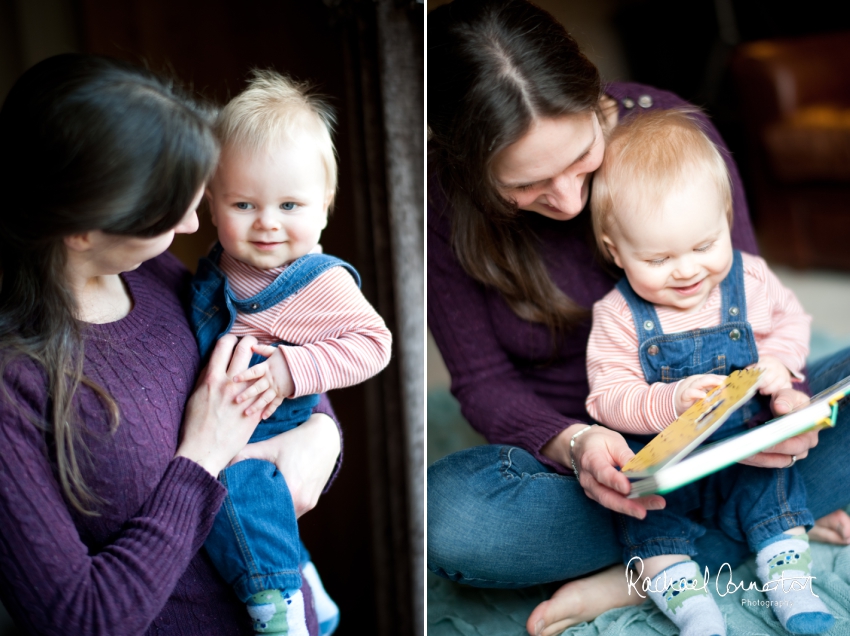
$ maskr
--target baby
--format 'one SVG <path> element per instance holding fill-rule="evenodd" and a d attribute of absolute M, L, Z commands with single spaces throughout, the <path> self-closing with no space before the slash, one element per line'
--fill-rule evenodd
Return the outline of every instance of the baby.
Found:
<path fill-rule="evenodd" d="M 362 382 L 386 367 L 391 353 L 391 336 L 384 323 L 359 290 L 359 275 L 349 264 L 321 252 L 319 241 L 335 196 L 337 168 L 331 135 L 334 118 L 329 106 L 304 86 L 270 71 L 256 71 L 246 90 L 227 104 L 218 117 L 216 131 L 222 147 L 220 163 L 206 193 L 219 242 L 200 264 L 192 285 L 191 319 L 204 359 L 222 334 L 253 335 L 259 340 L 250 369 L 234 379 L 253 382 L 237 399 L 261 396 L 247 411 L 263 410 L 263 418 L 250 441 L 263 441 L 299 425 L 309 418 L 321 392 Z M 272 463 L 246 459 L 227 468 L 219 476 L 229 493 L 205 545 L 216 567 L 247 605 L 257 633 L 307 635 L 299 566 L 309 560 L 300 540 L 293 503 L 283 477 Z M 326 595 L 311 562 L 303 568 L 316 598 L 321 634 L 331 634 L 338 620 L 338 609 Z"/>
<path fill-rule="evenodd" d="M 641 435 L 658 433 L 734 370 L 755 366 L 763 370 L 760 394 L 769 396 L 799 380 L 808 352 L 810 319 L 789 290 L 785 289 L 761 258 L 733 250 L 730 235 L 732 204 L 730 181 L 722 155 L 687 111 L 657 111 L 632 117 L 611 133 L 602 166 L 594 177 L 591 205 L 595 234 L 601 252 L 626 273 L 615 289 L 595 304 L 587 357 L 590 392 L 586 406 L 591 416 L 614 430 Z M 625 564 L 632 563 L 649 584 L 648 595 L 685 635 L 726 633 L 723 616 L 704 584 L 693 543 L 710 525 L 747 544 L 756 554 L 757 573 L 780 623 L 791 633 L 815 634 L 827 631 L 835 620 L 811 588 L 811 556 L 806 531 L 815 522 L 806 506 L 805 490 L 792 462 L 786 469 L 767 469 L 738 464 L 666 495 L 667 508 L 649 512 L 643 521 L 622 515 L 618 524 Z M 717 440 L 768 418 L 765 399 L 753 398 L 710 437 Z M 636 451 L 647 440 L 630 442 Z"/>

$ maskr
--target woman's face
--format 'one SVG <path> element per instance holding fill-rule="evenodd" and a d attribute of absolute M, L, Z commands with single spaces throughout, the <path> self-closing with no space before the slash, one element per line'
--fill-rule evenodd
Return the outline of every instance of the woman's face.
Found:
<path fill-rule="evenodd" d="M 499 193 L 506 199 L 514 201 L 520 209 L 533 211 L 556 220 L 569 220 L 578 215 L 586 204 L 589 193 L 589 176 L 601 165 L 604 149 L 603 132 L 595 112 L 589 112 L 534 120 L 530 129 L 523 137 L 497 154 L 493 164 L 493 173 Z"/>
<path fill-rule="evenodd" d="M 185 214 L 176 226 L 163 234 L 148 238 L 109 235 L 97 229 L 87 233 L 89 242 L 83 258 L 84 264 L 77 273 L 85 277 L 117 274 L 136 269 L 144 262 L 158 256 L 168 249 L 176 234 L 193 233 L 198 229 L 199 223 L 196 211 L 204 192 L 203 186 L 196 194 Z"/>

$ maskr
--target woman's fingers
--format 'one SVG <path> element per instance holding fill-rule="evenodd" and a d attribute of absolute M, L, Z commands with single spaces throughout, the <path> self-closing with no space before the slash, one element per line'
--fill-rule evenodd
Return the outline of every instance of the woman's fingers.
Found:
<path fill-rule="evenodd" d="M 739 463 L 766 468 L 782 468 L 789 467 L 794 457 L 798 461 L 806 458 L 810 449 L 815 447 L 818 442 L 818 431 L 808 431 L 780 443 Z"/>
<path fill-rule="evenodd" d="M 621 435 L 600 427 L 586 434 L 596 436 L 587 441 L 587 446 L 580 458 L 579 479 L 588 496 L 610 510 L 642 519 L 646 516 L 646 510 L 662 509 L 666 503 L 662 497 L 656 496 L 627 500 L 626 496 L 630 491 L 631 485 L 627 478 L 618 470 L 618 466 L 624 465 L 634 454 Z"/>
<path fill-rule="evenodd" d="M 228 374 L 231 378 L 242 374 L 247 371 L 253 353 L 252 349 L 257 343 L 256 337 L 251 336 L 245 336 L 240 339 L 235 348 L 228 367 Z"/>
<path fill-rule="evenodd" d="M 775 392 L 771 399 L 771 409 L 775 415 L 783 415 L 800 406 L 803 406 L 809 402 L 809 397 L 800 391 L 790 388 L 784 388 Z"/>
<path fill-rule="evenodd" d="M 225 374 L 229 363 L 233 355 L 234 349 L 237 345 L 238 341 L 237 337 L 231 334 L 227 334 L 219 339 L 215 345 L 211 354 L 210 359 L 205 371 L 205 375 L 214 374 Z"/>
<path fill-rule="evenodd" d="M 640 519 L 645 518 L 647 511 L 663 509 L 667 502 L 661 497 L 656 495 L 633 499 L 626 498 L 621 493 L 603 485 L 589 475 L 581 479 L 581 483 L 587 494 L 601 505 L 615 512 L 628 515 Z"/>
<path fill-rule="evenodd" d="M 273 354 L 277 349 L 276 347 L 268 345 L 258 344 L 252 347 L 253 352 L 261 355 L 267 358 Z"/>
<path fill-rule="evenodd" d="M 787 456 L 796 456 L 798 460 L 807 456 L 809 450 L 817 445 L 818 441 L 818 431 L 809 431 L 788 439 L 772 447 L 765 449 L 764 453 L 770 453 L 783 454 Z"/>

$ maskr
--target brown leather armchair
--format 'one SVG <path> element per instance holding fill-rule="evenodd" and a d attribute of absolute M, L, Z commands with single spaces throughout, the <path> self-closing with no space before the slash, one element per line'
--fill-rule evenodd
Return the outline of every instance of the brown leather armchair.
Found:
<path fill-rule="evenodd" d="M 818 267 L 850 269 L 850 71 L 850 31 L 788 39 L 767 40 L 743 44 L 735 53 L 732 68 L 741 101 L 749 148 L 751 180 L 749 185 L 761 247 L 768 258 L 798 267 Z"/>

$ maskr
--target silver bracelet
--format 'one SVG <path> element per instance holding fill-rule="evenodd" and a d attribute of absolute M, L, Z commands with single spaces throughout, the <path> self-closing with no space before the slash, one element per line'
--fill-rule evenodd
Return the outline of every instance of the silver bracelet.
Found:
<path fill-rule="evenodd" d="M 570 459 L 573 471 L 577 479 L 579 478 L 579 472 L 576 465 L 575 460 L 573 453 L 575 446 L 575 442 L 577 438 L 595 426 L 596 425 L 589 425 L 584 428 L 573 435 L 570 440 Z"/>

